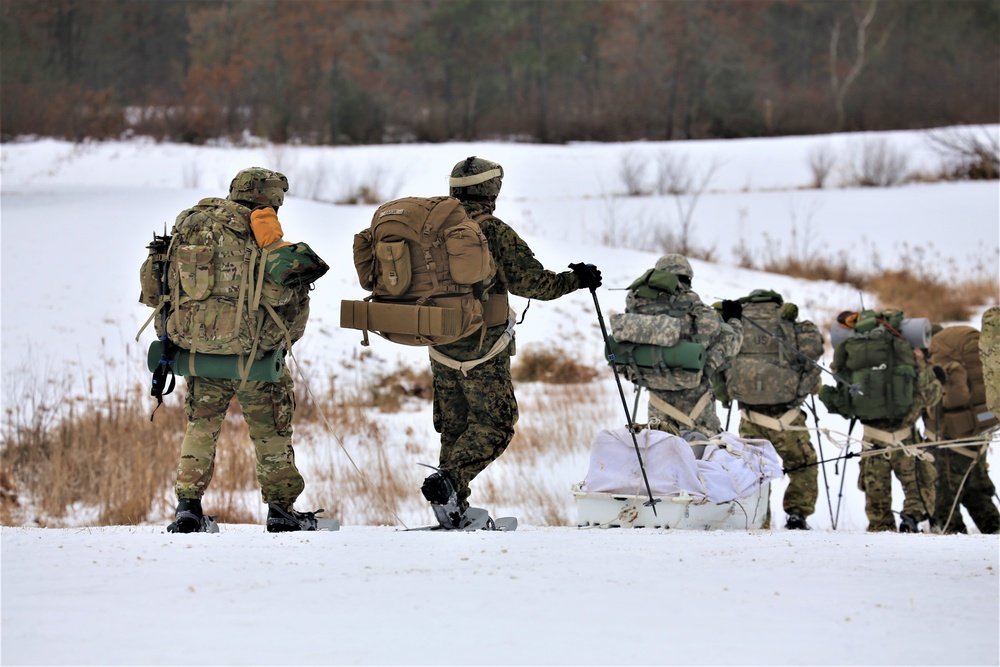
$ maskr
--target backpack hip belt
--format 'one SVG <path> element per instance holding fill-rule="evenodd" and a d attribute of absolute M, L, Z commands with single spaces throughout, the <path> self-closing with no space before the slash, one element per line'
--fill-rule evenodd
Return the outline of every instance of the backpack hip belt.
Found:
<path fill-rule="evenodd" d="M 803 412 L 798 408 L 792 408 L 777 418 L 770 417 L 766 415 L 745 408 L 740 410 L 741 417 L 751 423 L 761 426 L 770 430 L 779 432 L 796 429 L 790 428 L 791 423 Z"/>
<path fill-rule="evenodd" d="M 869 425 L 864 425 L 863 436 L 865 440 L 875 441 L 892 446 L 898 445 L 902 445 L 904 440 L 912 434 L 912 427 L 904 427 L 892 432 L 876 428 Z"/>
<path fill-rule="evenodd" d="M 514 336 L 515 313 L 512 309 L 508 309 L 507 328 L 497 341 L 484 356 L 473 360 L 461 361 L 449 357 L 431 346 L 428 349 L 430 359 L 455 370 L 461 371 L 464 377 L 468 375 L 468 371 L 497 356 L 508 347 Z"/>
<path fill-rule="evenodd" d="M 686 414 L 682 411 L 650 391 L 649 398 L 649 405 L 659 410 L 679 422 L 693 428 L 695 427 L 695 421 L 709 404 L 712 398 L 711 392 L 707 392 L 701 397 L 692 410 L 690 414 Z"/>

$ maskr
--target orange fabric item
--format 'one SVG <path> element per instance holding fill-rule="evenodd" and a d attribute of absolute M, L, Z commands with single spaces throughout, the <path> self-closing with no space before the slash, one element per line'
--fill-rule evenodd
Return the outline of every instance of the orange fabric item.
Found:
<path fill-rule="evenodd" d="M 265 207 L 254 210 L 251 214 L 250 219 L 251 227 L 254 233 L 256 241 L 262 249 L 278 241 L 282 241 L 283 232 L 275 210 L 270 207 Z M 283 242 L 270 249 L 272 250 L 292 244 L 288 242 Z"/>
<path fill-rule="evenodd" d="M 837 318 L 837 322 L 845 328 L 853 329 L 860 318 L 860 313 L 848 311 L 842 311 Z"/>

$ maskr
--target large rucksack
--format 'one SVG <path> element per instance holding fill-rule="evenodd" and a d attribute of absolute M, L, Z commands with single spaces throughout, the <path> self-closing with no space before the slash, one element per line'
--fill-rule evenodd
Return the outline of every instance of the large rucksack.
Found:
<path fill-rule="evenodd" d="M 627 302 L 634 305 L 638 302 L 655 303 L 656 313 L 631 312 L 614 314 L 610 316 L 611 331 L 606 352 L 609 361 L 617 366 L 628 380 L 643 387 L 655 390 L 675 391 L 697 387 L 703 379 L 707 350 L 702 342 L 693 340 L 695 317 L 685 303 L 674 301 L 679 282 L 676 274 L 664 270 L 650 269 L 645 272 L 630 285 Z"/>
<path fill-rule="evenodd" d="M 980 332 L 971 326 L 954 326 L 945 328 L 933 336 L 929 349 L 929 362 L 943 367 L 955 362 L 962 366 L 966 374 L 966 387 L 960 388 L 968 391 L 968 400 L 955 406 L 943 400 L 941 410 L 929 409 L 928 428 L 942 438 L 951 439 L 974 435 L 985 431 L 998 423 L 997 418 L 986 405 L 986 388 L 979 348 Z M 949 378 L 949 382 L 945 387 L 946 393 L 953 379 Z"/>
<path fill-rule="evenodd" d="M 913 346 L 899 333 L 903 314 L 899 312 L 887 317 L 872 311 L 863 311 L 860 318 L 846 338 L 840 341 L 835 348 L 833 366 L 842 382 L 835 387 L 824 386 L 820 393 L 820 398 L 831 412 L 865 421 L 899 421 L 910 413 L 915 397 L 917 369 Z"/>
<path fill-rule="evenodd" d="M 178 216 L 165 251 L 146 259 L 140 271 L 142 302 L 157 309 L 153 317 L 158 337 L 192 353 L 262 358 L 266 352 L 287 347 L 302 336 L 309 314 L 307 284 L 328 268 L 305 244 L 287 244 L 280 252 L 259 248 L 251 230 L 246 208 L 239 203 L 219 198 L 207 198 Z M 306 279 L 301 272 L 303 263 L 316 262 Z M 157 283 L 157 271 L 166 271 L 164 287 Z M 156 317 L 165 308 L 166 317 Z"/>
<path fill-rule="evenodd" d="M 773 291 L 756 290 L 748 296 L 741 298 L 744 325 L 742 343 L 737 355 L 731 359 L 730 366 L 726 373 L 726 391 L 728 398 L 749 406 L 789 404 L 806 397 L 817 386 L 819 370 L 808 360 L 816 361 L 823 353 L 823 338 L 817 327 L 810 321 L 796 322 L 793 314 L 788 320 L 782 297 Z"/>
<path fill-rule="evenodd" d="M 499 321 L 484 320 L 484 303 L 488 298 L 487 289 L 497 270 L 486 239 L 478 223 L 468 216 L 460 201 L 444 196 L 430 198 L 408 197 L 383 204 L 375 212 L 370 227 L 354 236 L 354 261 L 360 285 L 372 294 L 363 301 L 342 301 L 341 327 L 364 330 L 367 345 L 367 331 L 372 331 L 394 342 L 417 346 L 440 345 L 456 341 L 482 329 L 507 320 L 506 307 Z"/>

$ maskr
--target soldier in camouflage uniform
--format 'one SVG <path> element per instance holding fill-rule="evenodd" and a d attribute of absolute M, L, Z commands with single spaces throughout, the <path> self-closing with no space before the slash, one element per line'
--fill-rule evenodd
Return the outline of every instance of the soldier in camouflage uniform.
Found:
<path fill-rule="evenodd" d="M 933 520 L 936 497 L 936 471 L 933 463 L 910 455 L 900 449 L 899 445 L 919 445 L 923 440 L 916 430 L 916 421 L 922 410 L 936 404 L 942 397 L 942 386 L 931 366 L 925 361 L 922 349 L 913 348 L 916 378 L 912 407 L 902 419 L 861 419 L 866 429 L 866 437 L 874 446 L 875 451 L 888 448 L 893 451 L 882 453 L 867 452 L 860 460 L 858 487 L 865 495 L 869 532 L 897 531 L 892 512 L 891 475 L 895 474 L 903 488 L 904 498 L 898 532 L 919 532 L 918 523 L 924 520 Z M 857 319 L 848 313 L 842 313 L 837 320 L 850 328 Z M 831 368 L 836 374 L 840 371 L 836 354 Z M 888 319 L 895 311 L 884 311 L 881 316 Z M 847 342 L 843 341 L 838 344 L 838 350 Z"/>
<path fill-rule="evenodd" d="M 487 328 L 483 337 L 477 332 L 455 342 L 431 348 L 433 384 L 433 417 L 435 430 L 442 435 L 438 471 L 424 480 L 421 491 L 443 523 L 459 528 L 464 520 L 472 480 L 503 453 L 513 437 L 518 414 L 511 376 L 510 359 L 514 352 L 512 312 L 506 324 Z M 529 247 L 512 228 L 493 214 L 502 183 L 503 169 L 499 164 L 473 156 L 456 164 L 449 179 L 450 195 L 460 200 L 469 216 L 479 223 L 496 265 L 496 278 L 488 290 L 489 307 L 505 306 L 508 293 L 531 299 L 552 300 L 579 289 L 595 289 L 601 285 L 601 274 L 594 265 L 572 264 L 569 271 L 558 273 L 546 270 Z"/>
<path fill-rule="evenodd" d="M 201 500 L 213 477 L 217 442 L 231 399 L 235 396 L 240 403 L 256 453 L 256 471 L 264 503 L 269 505 L 267 532 L 314 530 L 317 522 L 312 514 L 296 512 L 292 506 L 304 488 L 304 481 L 296 466 L 292 442 L 292 423 L 295 406 L 294 383 L 286 366 L 277 382 L 201 377 L 189 377 L 185 406 L 188 422 L 181 448 L 175 487 L 178 503 L 171 532 L 193 532 L 205 529 Z M 280 241 L 281 232 L 276 215 L 289 185 L 283 174 L 255 167 L 240 171 L 232 181 L 227 199 L 210 198 L 179 214 L 172 235 L 183 238 L 186 221 L 204 211 L 225 211 L 225 222 L 215 224 L 213 233 L 198 233 L 199 243 L 233 243 L 258 244 L 262 247 Z M 303 335 L 309 311 L 309 285 L 291 288 L 291 293 L 280 299 L 274 313 L 288 330 L 276 343 L 264 339 L 256 348 L 261 353 L 292 343 Z M 181 268 L 181 285 L 193 280 Z M 256 317 L 268 318 L 262 306 Z M 217 274 L 231 270 L 226 266 L 215 269 Z M 216 286 L 225 279 L 222 275 L 215 275 Z M 199 341 L 191 340 L 195 348 Z M 194 331 L 205 331 L 203 326 Z"/>
<path fill-rule="evenodd" d="M 985 311 L 983 315 L 979 346 L 986 388 L 986 394 L 987 406 L 994 415 L 1000 416 L 1000 306 L 994 306 Z"/>
<path fill-rule="evenodd" d="M 769 440 L 781 457 L 790 481 L 783 497 L 787 529 L 809 530 L 806 520 L 813 513 L 818 496 L 817 456 L 806 425 L 806 416 L 801 408 L 806 398 L 819 390 L 821 369 L 815 362 L 823 355 L 823 336 L 812 321 L 798 319 L 798 308 L 773 291 L 756 290 L 739 300 L 743 305 L 744 335 L 740 351 L 731 362 L 729 369 L 719 374 L 715 387 L 716 396 L 727 408 L 732 400 L 738 400 L 741 416 L 739 431 L 740 437 Z M 770 526 L 770 505 L 763 527 Z"/>
<path fill-rule="evenodd" d="M 997 419 L 986 406 L 983 366 L 979 351 L 980 332 L 969 326 L 950 326 L 942 329 L 933 336 L 929 350 L 931 363 L 935 365 L 940 378 L 944 378 L 942 401 L 924 415 L 928 434 L 934 433 L 939 440 L 966 439 L 972 441 L 960 446 L 942 447 L 935 450 L 935 465 L 937 472 L 935 526 L 938 531 L 949 533 L 967 533 L 959 505 L 964 506 L 982 534 L 1000 533 L 1000 513 L 993 501 L 995 488 L 989 477 L 985 457 L 989 431 L 997 425 Z"/>
<path fill-rule="evenodd" d="M 711 436 L 722 431 L 712 387 L 712 377 L 727 367 L 729 359 L 736 354 L 742 341 L 743 329 L 740 319 L 742 308 L 738 301 L 724 301 L 722 315 L 702 301 L 692 289 L 693 269 L 686 258 L 678 254 L 668 254 L 658 260 L 653 271 L 675 275 L 677 280 L 671 289 L 648 291 L 648 285 L 633 284 L 626 298 L 626 314 L 649 316 L 649 320 L 656 323 L 656 328 L 666 331 L 670 324 L 675 325 L 679 340 L 701 344 L 705 349 L 705 362 L 703 370 L 665 369 L 655 377 L 643 377 L 639 383 L 648 387 L 650 394 L 648 409 L 650 425 L 675 434 L 688 431 L 697 431 Z M 630 318 L 615 319 L 612 327 L 616 340 L 629 340 L 629 336 L 622 327 Z M 626 369 L 626 377 L 635 383 L 638 379 Z M 630 338 L 639 342 L 653 342 L 637 339 L 644 337 L 634 335 Z"/>

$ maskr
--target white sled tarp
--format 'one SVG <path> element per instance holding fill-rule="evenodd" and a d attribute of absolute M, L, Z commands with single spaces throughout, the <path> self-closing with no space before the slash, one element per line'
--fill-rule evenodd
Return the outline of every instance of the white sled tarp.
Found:
<path fill-rule="evenodd" d="M 599 431 L 592 445 L 589 468 L 586 479 L 572 489 L 577 501 L 581 525 L 591 525 L 714 528 L 740 528 L 759 527 L 763 521 L 769 481 L 782 476 L 782 464 L 771 443 L 765 440 L 743 439 L 725 432 L 693 445 L 681 437 L 654 430 L 643 430 L 635 434 L 653 496 L 665 502 L 657 502 L 655 515 L 645 504 L 648 498 L 632 437 L 627 428 Z"/>

